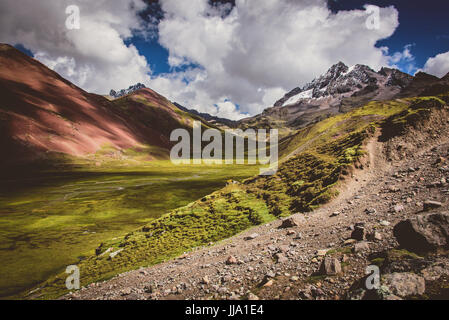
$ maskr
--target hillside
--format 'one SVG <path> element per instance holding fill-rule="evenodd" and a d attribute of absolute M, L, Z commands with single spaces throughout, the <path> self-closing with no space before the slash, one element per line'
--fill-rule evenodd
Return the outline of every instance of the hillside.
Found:
<path fill-rule="evenodd" d="M 78 264 L 85 274 L 82 280 L 84 285 L 106 279 L 121 272 L 153 265 L 171 259 L 195 248 L 223 240 L 255 226 L 267 223 L 296 213 L 307 214 L 338 197 L 341 189 L 354 173 L 354 168 L 364 168 L 367 153 L 372 156 L 368 143 L 380 130 L 379 143 L 384 143 L 386 151 L 396 137 L 404 135 L 409 128 L 420 127 L 431 118 L 442 119 L 446 125 L 448 95 L 437 97 L 414 98 L 381 102 L 373 102 L 349 112 L 332 117 L 302 129 L 298 133 L 283 141 L 281 148 L 283 160 L 278 172 L 274 176 L 249 178 L 242 183 L 234 183 L 185 207 L 174 210 L 155 221 L 123 238 L 105 242 L 96 250 L 96 254 Z M 63 274 L 50 280 L 34 291 L 32 297 L 53 297 L 63 293 Z M 394 161 L 397 154 L 395 150 L 386 161 Z"/>
<path fill-rule="evenodd" d="M 167 158 L 171 144 L 168 136 L 174 128 L 184 128 L 191 129 L 194 120 L 200 120 L 207 126 L 205 121 L 179 109 L 163 97 L 150 89 L 142 89 L 112 102 L 101 96 L 88 93 L 72 84 L 40 63 L 8 45 L 0 45 L 0 94 L 2 98 L 0 105 L 0 146 L 5 156 L 1 161 L 7 165 L 33 162 L 37 160 L 52 163 L 56 154 L 61 154 L 74 157 L 83 157 L 90 154 L 94 154 L 104 149 L 111 150 L 110 154 L 124 154 L 132 148 L 140 150 L 151 159 Z"/>

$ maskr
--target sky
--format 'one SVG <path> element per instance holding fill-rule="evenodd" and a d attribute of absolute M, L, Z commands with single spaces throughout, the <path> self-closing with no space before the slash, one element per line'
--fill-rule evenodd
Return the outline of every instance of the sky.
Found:
<path fill-rule="evenodd" d="M 348 65 L 365 64 L 376 70 L 384 66 L 394 67 L 411 74 L 422 71 L 441 77 L 449 72 L 449 2 L 442 0 L 411 1 L 401 0 L 192 0 L 185 1 L 174 0 L 1 0 L 0 5 L 0 42 L 13 45 L 35 58 L 85 90 L 105 95 L 112 89 L 119 90 L 140 82 L 170 99 L 192 109 L 235 120 L 260 113 L 293 88 L 304 85 L 323 73 L 340 60 Z M 67 20 L 73 18 L 73 11 L 66 11 L 69 6 L 79 7 L 79 28 L 68 27 Z"/>

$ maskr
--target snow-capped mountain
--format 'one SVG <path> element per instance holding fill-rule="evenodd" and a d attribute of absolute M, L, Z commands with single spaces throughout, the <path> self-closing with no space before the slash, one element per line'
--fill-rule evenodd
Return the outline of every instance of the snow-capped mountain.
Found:
<path fill-rule="evenodd" d="M 137 83 L 137 84 L 131 86 L 127 89 L 123 89 L 117 92 L 115 90 L 111 90 L 109 94 L 111 97 L 116 98 L 116 99 L 121 97 L 132 93 L 138 90 L 146 88 L 146 86 L 145 85 L 141 83 Z"/>
<path fill-rule="evenodd" d="M 438 94 L 449 91 L 449 83 L 447 76 L 440 79 L 422 72 L 413 76 L 391 68 L 383 68 L 377 72 L 365 65 L 360 64 L 350 67 L 340 62 L 331 67 L 328 71 L 304 86 L 295 88 L 275 103 L 273 107 L 266 109 L 261 115 L 243 120 L 246 126 L 250 127 L 261 124 L 280 125 L 292 128 L 300 128 L 338 113 L 344 113 L 361 106 L 372 101 L 384 101 L 394 99 Z"/>
<path fill-rule="evenodd" d="M 370 92 L 374 92 L 378 91 L 379 94 L 397 93 L 397 91 L 408 86 L 413 79 L 413 77 L 398 70 L 394 69 L 384 68 L 377 72 L 364 65 L 357 65 L 349 67 L 340 62 L 330 68 L 327 72 L 306 85 L 302 88 L 296 88 L 287 94 L 281 99 L 275 103 L 275 107 L 294 105 L 305 101 L 329 98 L 333 98 L 338 101 L 344 98 L 351 97 L 361 91 Z"/>

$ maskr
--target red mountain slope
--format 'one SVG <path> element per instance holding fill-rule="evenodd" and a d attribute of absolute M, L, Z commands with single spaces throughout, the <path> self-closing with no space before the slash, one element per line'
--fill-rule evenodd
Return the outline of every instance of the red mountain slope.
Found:
<path fill-rule="evenodd" d="M 165 148 L 170 147 L 169 134 L 173 129 L 191 125 L 192 117 L 180 110 L 163 97 L 150 89 L 144 89 L 133 94 L 115 101 L 110 101 L 101 96 L 85 92 L 35 60 L 8 45 L 0 45 L 0 147 L 4 155 L 1 162 L 27 162 L 40 157 L 47 152 L 57 152 L 77 156 L 93 153 L 105 146 L 124 149 L 144 144 Z"/>

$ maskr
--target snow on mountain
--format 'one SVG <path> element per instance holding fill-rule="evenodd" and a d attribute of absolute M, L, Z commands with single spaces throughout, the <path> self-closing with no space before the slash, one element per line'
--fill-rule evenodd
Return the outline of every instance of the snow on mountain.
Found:
<path fill-rule="evenodd" d="M 115 90 L 111 90 L 109 95 L 114 98 L 119 98 L 123 96 L 128 95 L 138 90 L 146 88 L 146 86 L 145 85 L 141 83 L 138 83 L 135 85 L 130 86 L 128 89 L 123 89 L 117 92 Z"/>

